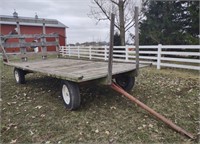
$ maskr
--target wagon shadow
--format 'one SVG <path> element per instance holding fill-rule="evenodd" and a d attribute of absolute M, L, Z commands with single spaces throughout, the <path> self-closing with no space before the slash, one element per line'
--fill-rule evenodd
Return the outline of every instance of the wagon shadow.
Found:
<path fill-rule="evenodd" d="M 59 90 L 60 86 L 60 82 L 61 80 L 56 78 L 45 76 L 37 76 L 37 75 L 33 77 L 33 75 L 31 76 L 32 75 L 28 76 L 27 76 L 26 80 L 26 84 L 29 85 L 34 86 L 32 87 L 39 89 L 37 88 L 41 88 L 45 90 L 49 90 L 51 89 L 52 91 L 57 90 Z"/>
<path fill-rule="evenodd" d="M 108 102 L 112 101 L 113 98 L 116 98 L 116 96 L 114 96 L 115 92 L 113 92 L 110 88 L 106 86 L 102 86 L 92 83 L 91 84 L 81 85 L 79 85 L 81 98 L 81 108 L 80 106 L 79 110 L 85 110 L 90 109 L 93 105 L 98 106 L 98 107 L 102 105 L 106 102 Z M 61 89 L 61 82 L 62 80 L 56 78 L 45 76 L 40 75 L 36 74 L 31 74 L 26 76 L 26 85 L 34 89 L 36 90 L 34 91 L 42 91 L 49 92 L 51 96 L 52 96 L 55 98 L 59 98 L 61 101 L 62 104 Z"/>
<path fill-rule="evenodd" d="M 104 103 L 109 103 L 114 97 L 114 92 L 106 86 L 101 86 L 93 84 L 85 86 L 80 86 L 80 92 L 82 100 L 81 107 L 83 109 L 89 109 L 94 106 L 96 107 L 100 107 L 104 105 L 106 104 Z"/>

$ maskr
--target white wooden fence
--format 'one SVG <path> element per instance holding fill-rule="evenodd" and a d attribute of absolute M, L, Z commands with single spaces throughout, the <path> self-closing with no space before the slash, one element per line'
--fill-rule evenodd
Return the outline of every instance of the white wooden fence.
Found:
<path fill-rule="evenodd" d="M 152 64 L 157 66 L 157 69 L 160 69 L 162 67 L 167 67 L 182 68 L 187 69 L 200 70 L 200 45 L 164 45 L 158 44 L 160 45 L 151 45 L 139 46 L 139 55 L 140 63 L 152 63 Z M 98 59 L 107 61 L 108 59 L 109 46 L 75 46 L 72 47 L 68 46 L 61 46 L 60 48 L 60 52 L 62 56 L 67 56 L 72 57 L 92 59 Z M 113 59 L 114 61 L 123 62 L 135 62 L 135 47 L 133 46 L 115 46 L 114 48 L 113 55 Z"/>

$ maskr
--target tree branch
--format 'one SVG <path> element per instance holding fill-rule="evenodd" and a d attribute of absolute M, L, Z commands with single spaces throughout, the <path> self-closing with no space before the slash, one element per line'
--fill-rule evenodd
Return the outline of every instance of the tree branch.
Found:
<path fill-rule="evenodd" d="M 111 2 L 117 5 L 119 4 L 113 0 L 110 0 Z"/>
<path fill-rule="evenodd" d="M 130 28 L 134 26 L 135 24 L 134 20 L 130 21 L 125 27 L 125 32 L 127 32 Z M 142 20 L 143 16 L 140 16 L 139 19 L 139 21 Z M 133 24 L 131 26 L 130 24 L 133 22 Z"/>
<path fill-rule="evenodd" d="M 126 32 L 135 25 L 135 22 L 127 28 L 125 29 L 125 33 Z"/>
<path fill-rule="evenodd" d="M 129 20 L 131 21 L 124 27 L 126 28 L 130 26 L 133 21 L 134 24 L 133 20 Z"/>
<path fill-rule="evenodd" d="M 151 38 L 158 43 L 160 43 L 150 32 L 150 36 L 149 34 L 150 38 Z"/>
<path fill-rule="evenodd" d="M 127 0 L 124 0 L 123 4 L 124 3 L 125 4 Z"/>
<path fill-rule="evenodd" d="M 102 6 L 101 6 L 97 0 L 94 0 L 94 1 L 100 9 L 105 15 L 107 19 L 111 20 L 109 16 L 106 12 L 106 10 L 104 10 Z M 117 23 L 114 24 L 117 29 L 119 29 L 121 28 L 117 25 L 115 24 Z M 99 20 L 100 20 L 100 19 L 99 18 Z"/>

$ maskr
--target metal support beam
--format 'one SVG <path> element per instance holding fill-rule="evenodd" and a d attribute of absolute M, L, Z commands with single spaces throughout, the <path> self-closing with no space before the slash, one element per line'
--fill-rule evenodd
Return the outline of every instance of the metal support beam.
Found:
<path fill-rule="evenodd" d="M 110 43 L 109 52 L 108 67 L 107 83 L 109 85 L 113 84 L 112 83 L 112 70 L 113 56 L 113 52 L 114 38 L 114 26 L 115 16 L 112 12 L 111 16 L 110 29 Z"/>

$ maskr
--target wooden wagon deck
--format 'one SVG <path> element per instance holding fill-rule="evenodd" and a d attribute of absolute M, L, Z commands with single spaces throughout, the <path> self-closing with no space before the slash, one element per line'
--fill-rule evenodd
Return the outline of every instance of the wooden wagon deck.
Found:
<path fill-rule="evenodd" d="M 35 72 L 39 72 L 47 75 L 50 76 L 76 82 L 82 82 L 106 77 L 108 72 L 108 63 L 106 62 L 100 61 L 102 62 L 84 60 L 70 59 L 58 58 L 56 59 L 52 59 L 35 61 L 23 62 L 10 62 L 5 64 L 16 67 L 21 69 Z M 134 71 L 136 68 L 135 64 L 129 63 L 113 63 L 113 75 L 129 72 Z M 140 65 L 140 67 L 144 67 L 146 65 Z"/>

